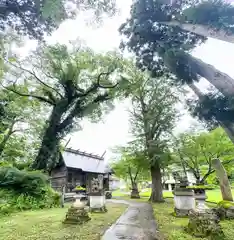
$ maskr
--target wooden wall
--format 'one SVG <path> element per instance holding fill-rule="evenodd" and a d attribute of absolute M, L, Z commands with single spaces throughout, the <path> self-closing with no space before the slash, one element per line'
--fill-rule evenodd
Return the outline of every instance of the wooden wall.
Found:
<path fill-rule="evenodd" d="M 67 181 L 67 170 L 65 166 L 61 166 L 61 167 L 56 168 L 51 171 L 50 178 L 51 187 L 56 190 L 59 191 L 63 190 L 62 189 L 62 186 L 65 185 L 66 185 Z"/>

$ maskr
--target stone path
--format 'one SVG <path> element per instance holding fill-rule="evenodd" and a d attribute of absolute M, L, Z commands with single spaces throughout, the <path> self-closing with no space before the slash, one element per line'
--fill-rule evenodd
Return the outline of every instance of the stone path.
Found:
<path fill-rule="evenodd" d="M 148 203 L 135 202 L 122 200 L 108 200 L 115 203 L 119 203 L 128 204 L 129 206 L 128 208 L 123 214 L 117 221 L 114 225 L 113 225 L 107 230 L 101 240 L 157 240 L 157 229 L 154 217 L 153 212 L 152 206 Z"/>

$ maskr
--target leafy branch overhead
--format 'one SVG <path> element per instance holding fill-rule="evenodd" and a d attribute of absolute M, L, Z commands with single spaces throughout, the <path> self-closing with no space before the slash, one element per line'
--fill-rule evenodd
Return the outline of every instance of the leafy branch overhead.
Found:
<path fill-rule="evenodd" d="M 192 25 L 200 24 L 201 25 L 211 26 L 221 29 L 225 28 L 233 32 L 233 6 L 226 4 L 222 0 L 206 1 L 165 1 L 157 0 L 153 1 L 143 0 L 138 0 L 133 2 L 130 16 L 120 28 L 120 32 L 123 36 L 121 46 L 122 49 L 127 49 L 135 53 L 138 67 L 144 70 L 149 70 L 153 78 L 166 75 L 170 78 L 174 80 L 175 85 L 179 87 L 186 84 L 190 87 L 202 78 L 204 78 L 219 91 L 219 96 L 223 95 L 225 98 L 207 96 L 201 104 L 209 107 L 207 109 L 203 109 L 204 119 L 212 119 L 213 122 L 219 122 L 222 127 L 228 132 L 232 140 L 234 135 L 233 116 L 227 113 L 232 112 L 232 106 L 234 90 L 233 79 L 229 76 L 214 67 L 191 55 L 191 50 L 200 44 L 207 40 L 207 35 L 196 33 L 196 31 L 185 29 L 181 26 L 188 23 Z M 221 112 L 225 112 L 225 115 L 230 117 L 224 121 L 223 116 L 221 122 Z M 225 104 L 228 110 L 227 112 L 225 107 L 223 111 L 219 111 L 218 107 Z M 178 20 L 182 25 L 170 24 Z M 208 111 L 209 115 L 204 113 Z"/>
<path fill-rule="evenodd" d="M 43 151 L 48 151 L 50 156 L 56 151 L 55 147 L 60 139 L 64 137 L 74 127 L 75 121 L 82 120 L 85 116 L 95 120 L 100 118 L 103 112 L 110 110 L 112 107 L 112 100 L 121 94 L 122 83 L 126 81 L 122 76 L 123 66 L 121 57 L 116 53 L 112 52 L 105 54 L 96 54 L 88 48 L 84 48 L 72 46 L 68 47 L 63 45 L 57 45 L 40 48 L 23 62 L 9 62 L 10 73 L 3 85 L 5 89 L 21 96 L 36 99 L 52 108 L 45 134 L 45 140 L 50 147 Z M 45 165 L 41 166 L 37 167 L 45 169 Z"/>
<path fill-rule="evenodd" d="M 43 39 L 45 33 L 49 34 L 58 27 L 61 22 L 67 19 L 74 19 L 79 11 L 88 10 L 92 10 L 98 21 L 103 13 L 105 13 L 111 16 L 116 13 L 116 4 L 114 0 L 103 1 L 83 0 L 27 0 L 23 1 L 17 0 L 11 0 L 9 1 L 2 1 L 0 8 L 0 29 L 4 30 L 8 27 L 10 27 L 17 31 L 21 35 L 28 35 L 29 37 L 41 40 Z"/>

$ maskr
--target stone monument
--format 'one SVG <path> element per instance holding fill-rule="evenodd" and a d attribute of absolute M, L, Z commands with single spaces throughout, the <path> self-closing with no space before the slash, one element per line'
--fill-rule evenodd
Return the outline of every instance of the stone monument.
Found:
<path fill-rule="evenodd" d="M 104 175 L 100 174 L 96 177 L 93 177 L 90 181 L 90 187 L 89 198 L 89 202 L 90 212 L 98 211 L 99 212 L 105 212 L 107 211 L 105 203 L 106 203 L 106 200 L 103 187 L 103 176 Z"/>
<path fill-rule="evenodd" d="M 68 210 L 65 220 L 62 222 L 65 224 L 81 224 L 86 222 L 90 220 L 91 218 L 89 216 L 88 212 L 85 207 L 84 203 L 80 201 L 80 197 L 76 197 L 75 195 L 75 201 L 72 205 Z"/>
<path fill-rule="evenodd" d="M 175 215 L 179 217 L 188 216 L 191 210 L 195 209 L 195 202 L 194 193 L 191 189 L 187 189 L 188 183 L 187 177 L 181 177 L 177 174 L 174 174 L 175 181 L 177 182 L 176 186 L 173 192 L 174 196 L 174 202 L 175 206 L 174 211 Z"/>

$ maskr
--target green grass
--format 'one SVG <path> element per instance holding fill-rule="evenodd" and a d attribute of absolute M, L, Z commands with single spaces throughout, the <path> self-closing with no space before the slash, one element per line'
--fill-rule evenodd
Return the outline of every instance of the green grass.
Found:
<path fill-rule="evenodd" d="M 184 231 L 184 228 L 187 226 L 188 222 L 188 218 L 177 218 L 171 215 L 174 210 L 174 206 L 172 201 L 166 201 L 168 202 L 157 204 L 153 204 L 155 218 L 159 227 L 159 230 L 161 239 L 170 240 L 192 240 L 196 239 L 199 240 L 204 239 L 208 239 L 206 238 L 195 238 Z M 226 240 L 233 240 L 234 238 L 234 220 L 232 221 L 228 221 L 226 220 L 221 222 L 222 227 L 224 232 L 226 236 Z"/>
<path fill-rule="evenodd" d="M 207 197 L 207 201 L 217 203 L 221 201 L 222 201 L 222 197 L 221 193 L 219 189 L 214 189 L 216 190 L 207 190 L 206 192 L 208 199 Z M 118 190 L 112 193 L 113 196 L 126 197 L 128 197 L 129 196 L 125 194 Z M 150 198 L 151 190 L 149 189 L 148 188 L 146 192 L 141 192 L 140 195 L 142 197 Z M 172 198 L 173 196 L 172 192 L 166 191 L 164 191 L 163 194 L 164 198 Z M 234 190 L 232 190 L 233 194 L 234 197 Z"/>
<path fill-rule="evenodd" d="M 63 225 L 62 221 L 64 218 L 68 208 L 58 208 L 34 211 L 30 211 L 20 212 L 16 214 L 8 216 L 1 217 L 0 226 L 0 240 L 62 240 L 66 239 L 73 240 L 82 240 L 87 239 L 92 240 L 96 240 L 100 239 L 100 237 L 109 226 L 117 220 L 119 216 L 123 213 L 127 206 L 123 204 L 118 204 L 108 203 L 107 205 L 108 213 L 92 213 L 90 221 L 82 225 L 78 226 Z"/>

